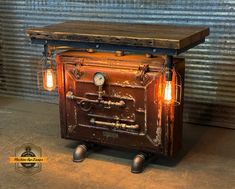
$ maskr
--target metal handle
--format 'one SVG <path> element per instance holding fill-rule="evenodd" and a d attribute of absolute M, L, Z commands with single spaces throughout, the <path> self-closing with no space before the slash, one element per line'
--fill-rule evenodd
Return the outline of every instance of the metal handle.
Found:
<path fill-rule="evenodd" d="M 72 94 L 74 93 L 70 91 L 68 93 L 67 91 L 66 98 L 68 99 L 72 99 L 81 100 L 81 102 L 79 104 L 82 102 L 84 103 L 84 102 L 97 104 L 101 104 L 109 106 L 114 106 L 123 107 L 125 106 L 125 102 L 122 100 L 118 101 L 120 102 L 115 102 L 108 100 L 110 101 L 100 100 L 93 100 L 86 98 L 82 97 L 78 97 Z"/>
<path fill-rule="evenodd" d="M 108 126 L 111 127 L 125 129 L 135 129 L 135 130 L 139 129 L 139 125 L 135 124 L 137 125 L 130 125 L 117 122 L 110 122 L 100 121 L 96 121 L 95 118 L 92 118 L 90 121 L 90 123 L 98 125 Z"/>

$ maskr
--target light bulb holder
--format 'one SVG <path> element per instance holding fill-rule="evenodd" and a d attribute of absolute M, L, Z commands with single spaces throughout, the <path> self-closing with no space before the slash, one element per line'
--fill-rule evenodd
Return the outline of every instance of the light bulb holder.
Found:
<path fill-rule="evenodd" d="M 173 56 L 169 55 L 166 55 L 165 61 L 166 63 L 166 67 L 170 69 L 174 68 L 173 67 Z"/>
<path fill-rule="evenodd" d="M 171 69 L 166 69 L 165 73 L 166 81 L 172 81 L 173 73 Z"/>
<path fill-rule="evenodd" d="M 56 88 L 56 83 L 57 85 L 56 78 L 56 67 L 54 59 L 54 54 L 52 49 L 51 51 L 50 45 L 49 47 L 46 43 L 44 46 L 43 56 L 39 62 L 38 65 L 37 77 L 38 89 L 44 91 L 42 90 L 50 91 L 54 91 Z"/>
<path fill-rule="evenodd" d="M 167 55 L 165 59 L 165 64 L 166 62 L 165 67 L 166 67 L 165 70 L 165 77 L 166 81 L 172 81 L 173 73 L 172 71 L 173 67 L 173 56 Z"/>
<path fill-rule="evenodd" d="M 176 71 L 174 67 L 173 60 L 173 56 L 167 55 L 165 61 L 165 70 L 163 76 L 163 93 L 162 95 L 164 104 L 168 106 L 171 105 L 169 106 L 173 105 L 176 106 L 181 104 L 182 83 L 182 79 L 181 77 Z"/>

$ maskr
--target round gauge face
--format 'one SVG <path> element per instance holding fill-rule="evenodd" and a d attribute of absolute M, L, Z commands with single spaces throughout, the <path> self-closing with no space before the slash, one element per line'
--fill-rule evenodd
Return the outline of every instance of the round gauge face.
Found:
<path fill-rule="evenodd" d="M 93 77 L 94 81 L 94 83 L 96 86 L 100 86 L 104 85 L 105 81 L 105 77 L 103 73 L 98 72 L 94 75 L 94 79 Z"/>

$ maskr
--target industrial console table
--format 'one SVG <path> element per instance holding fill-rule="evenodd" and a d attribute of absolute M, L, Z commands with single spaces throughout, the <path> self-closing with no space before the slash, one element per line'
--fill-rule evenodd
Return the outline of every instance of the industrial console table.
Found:
<path fill-rule="evenodd" d="M 61 125 L 61 134 L 63 138 L 77 140 L 82 143 L 74 150 L 73 158 L 75 162 L 83 161 L 87 151 L 95 145 L 100 145 L 116 147 L 139 151 L 138 155 L 133 160 L 131 171 L 136 174 L 143 171 L 144 164 L 152 155 L 159 154 L 172 157 L 181 149 L 182 133 L 182 123 L 184 76 L 184 59 L 175 57 L 179 54 L 205 41 L 205 37 L 209 35 L 209 29 L 205 27 L 185 26 L 175 26 L 150 24 L 117 23 L 86 21 L 68 21 L 66 22 L 39 28 L 32 28 L 27 31 L 33 43 L 44 45 L 45 64 L 49 63 L 52 55 L 56 53 L 56 61 L 60 111 Z M 55 89 L 51 71 L 45 75 L 45 89 Z"/>

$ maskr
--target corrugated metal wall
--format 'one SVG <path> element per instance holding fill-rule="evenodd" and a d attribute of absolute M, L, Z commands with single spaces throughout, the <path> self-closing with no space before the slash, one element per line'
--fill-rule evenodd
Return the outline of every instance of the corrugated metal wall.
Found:
<path fill-rule="evenodd" d="M 30 27 L 41 26 L 68 20 L 97 20 L 118 22 L 141 23 L 160 23 L 167 24 L 200 25 L 209 26 L 211 29 L 211 34 L 205 43 L 191 50 L 183 55 L 187 61 L 186 71 L 185 106 L 185 121 L 197 124 L 235 128 L 235 56 L 235 0 L 139 0 L 63 0 L 59 1 L 55 0 L 20 0 L 14 1 L 0 0 L 0 15 L 1 21 L 0 36 L 2 36 L 0 58 L 1 69 L 0 74 L 0 93 L 3 95 L 11 95 L 48 101 L 55 101 L 56 97 L 56 93 L 48 93 L 37 91 L 36 72 L 36 66 L 41 54 L 42 46 L 31 45 L 25 33 L 25 29 Z"/>

